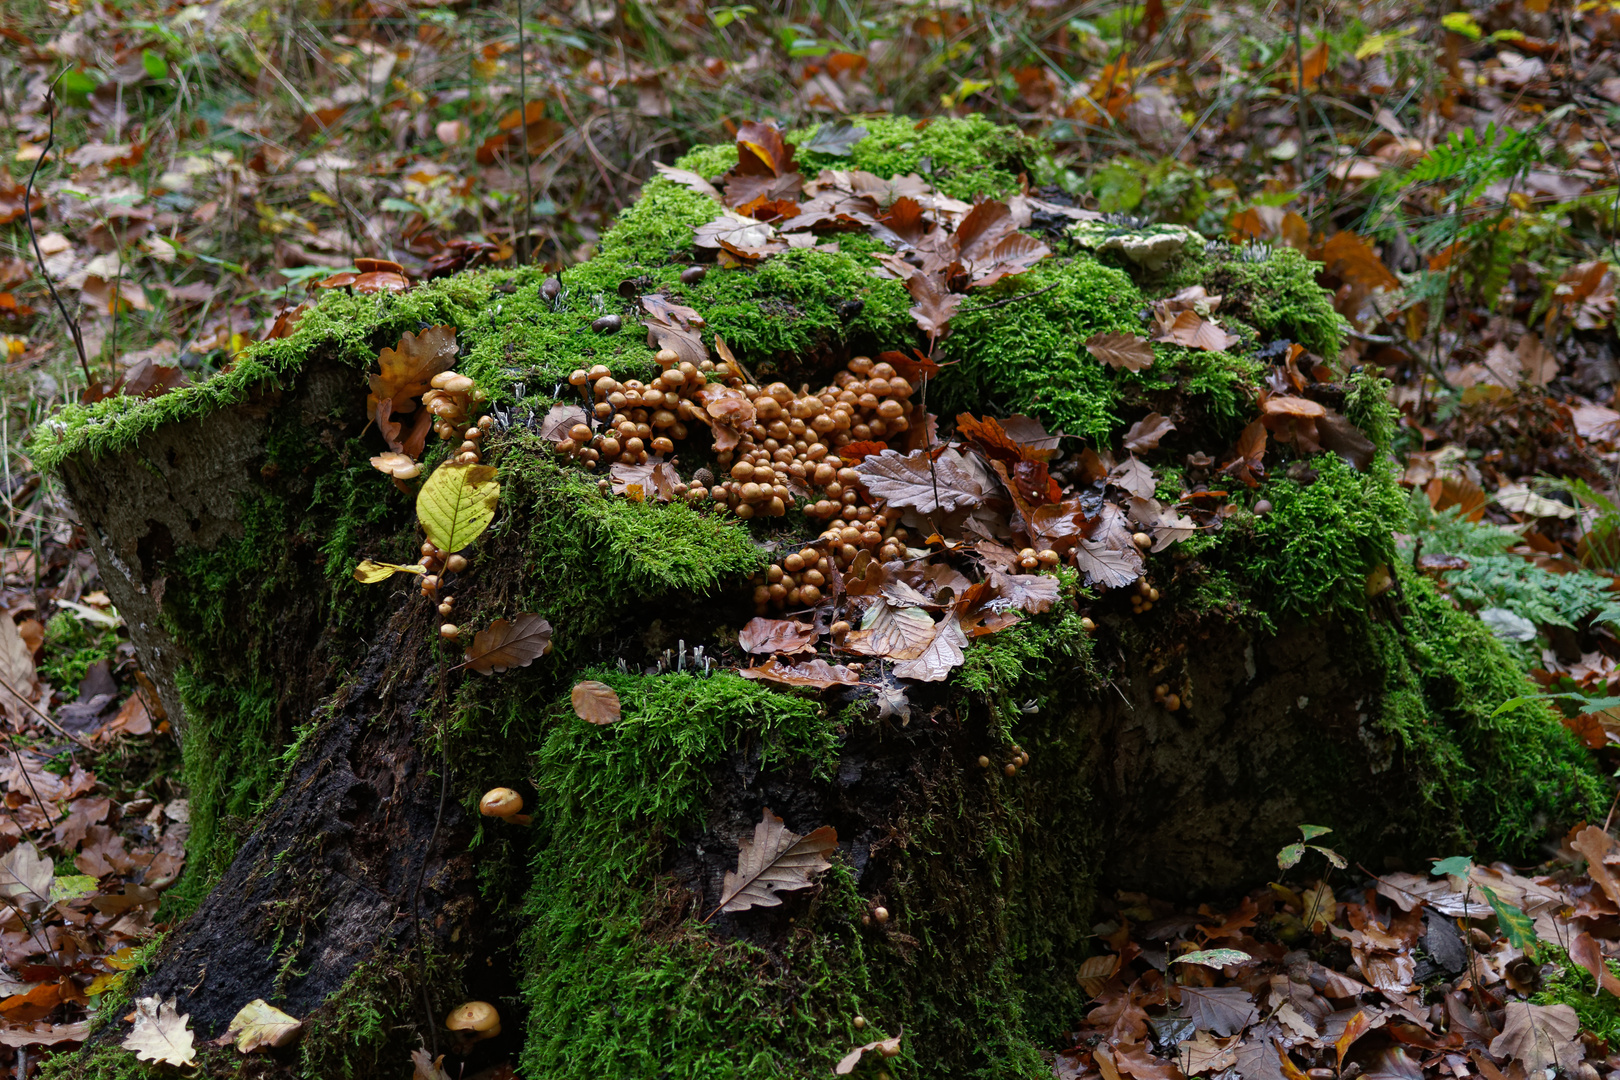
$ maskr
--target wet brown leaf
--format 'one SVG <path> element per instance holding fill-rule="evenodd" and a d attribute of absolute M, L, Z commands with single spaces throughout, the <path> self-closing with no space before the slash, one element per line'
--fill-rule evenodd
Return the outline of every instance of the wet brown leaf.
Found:
<path fill-rule="evenodd" d="M 1125 449 L 1138 453 L 1156 448 L 1164 436 L 1176 428 L 1176 424 L 1154 411 L 1131 426 L 1125 434 L 1123 442 Z"/>
<path fill-rule="evenodd" d="M 1139 371 L 1150 367 L 1154 361 L 1154 351 L 1150 342 L 1140 335 L 1125 333 L 1104 333 L 1094 335 L 1085 342 L 1085 346 L 1092 356 L 1116 369 Z"/>
<path fill-rule="evenodd" d="M 855 466 L 869 492 L 895 506 L 912 508 L 925 515 L 940 510 L 948 513 L 981 505 L 985 494 L 982 486 L 968 470 L 966 461 L 956 451 L 946 450 L 931 465 L 926 450 L 903 455 L 893 450 L 885 450 L 881 454 L 868 456 Z"/>
<path fill-rule="evenodd" d="M 609 685 L 593 680 L 584 680 L 575 685 L 571 692 L 571 706 L 579 718 L 593 724 L 604 725 L 617 722 L 621 717 L 621 704 L 618 695 Z"/>
<path fill-rule="evenodd" d="M 770 619 L 755 617 L 742 627 L 738 634 L 738 645 L 747 652 L 764 654 L 775 653 L 795 653 L 814 645 L 821 635 L 815 626 L 794 620 Z"/>
<path fill-rule="evenodd" d="M 962 649 L 968 642 L 957 616 L 953 612 L 935 626 L 933 636 L 926 648 L 915 658 L 895 663 L 893 673 L 896 677 L 928 682 L 943 681 L 964 659 Z"/>
<path fill-rule="evenodd" d="M 734 912 L 760 907 L 779 906 L 782 901 L 778 893 L 803 889 L 815 884 L 811 875 L 831 867 L 826 857 L 837 845 L 836 831 L 830 826 L 822 826 L 802 837 L 786 829 L 783 820 L 766 808 L 751 838 L 740 842 L 737 870 L 725 874 L 720 910 Z"/>
<path fill-rule="evenodd" d="M 773 658 L 764 664 L 755 667 L 739 669 L 738 674 L 745 678 L 777 683 L 790 686 L 824 689 L 837 685 L 849 685 L 861 682 L 858 673 L 842 665 L 832 665 L 821 659 L 816 659 L 800 665 L 785 664 Z"/>
<path fill-rule="evenodd" d="M 486 629 L 475 635 L 472 646 L 464 652 L 465 663 L 479 673 L 488 675 L 517 667 L 526 667 L 535 659 L 550 651 L 552 628 L 548 621 L 534 613 L 520 613 L 514 620 L 498 619 Z"/>

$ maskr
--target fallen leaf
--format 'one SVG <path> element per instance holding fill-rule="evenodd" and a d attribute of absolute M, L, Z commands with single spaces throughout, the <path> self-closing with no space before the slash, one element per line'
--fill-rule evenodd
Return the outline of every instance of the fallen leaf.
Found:
<path fill-rule="evenodd" d="M 177 1013 L 174 997 L 164 1000 L 155 997 L 144 997 L 135 1002 L 135 1018 L 131 1031 L 121 1044 L 122 1048 L 133 1051 L 142 1060 L 178 1066 L 195 1066 L 194 1034 L 188 1026 L 189 1016 Z"/>
<path fill-rule="evenodd" d="M 578 717 L 592 724 L 603 725 L 617 722 L 621 717 L 621 704 L 618 695 L 609 685 L 593 680 L 585 680 L 576 684 L 571 692 L 571 703 L 574 711 Z"/>
<path fill-rule="evenodd" d="M 1141 575 L 1143 563 L 1140 551 L 1133 545 L 1126 547 L 1114 547 L 1089 539 L 1083 539 L 1074 550 L 1074 562 L 1087 583 L 1105 588 L 1118 588 L 1132 583 Z"/>
<path fill-rule="evenodd" d="M 655 161 L 655 167 L 660 175 L 675 183 L 712 198 L 718 202 L 721 197 L 719 192 L 709 181 L 698 174 L 689 170 L 680 169 Z"/>
<path fill-rule="evenodd" d="M 420 564 L 401 565 L 367 559 L 361 561 L 352 573 L 356 581 L 366 584 L 377 583 L 388 579 L 399 573 L 421 575 L 426 573 Z"/>
<path fill-rule="evenodd" d="M 36 910 L 49 904 L 54 867 L 53 861 L 39 852 L 31 842 L 21 842 L 0 858 L 0 895 L 24 908 Z"/>
<path fill-rule="evenodd" d="M 1155 340 L 1213 352 L 1223 352 L 1241 341 L 1239 337 L 1226 331 L 1213 321 L 1202 317 L 1196 311 L 1182 310 L 1171 319 L 1159 323 Z"/>
<path fill-rule="evenodd" d="M 924 653 L 934 638 L 936 625 L 926 611 L 918 607 L 896 607 L 886 603 L 875 603 L 870 606 L 863 617 L 860 629 L 852 632 L 846 638 L 842 647 L 857 654 L 900 660 L 916 659 Z"/>
<path fill-rule="evenodd" d="M 432 377 L 450 369 L 454 363 L 458 352 L 455 326 L 440 325 L 427 328 L 419 333 L 404 333 L 395 347 L 382 349 L 377 356 L 380 374 L 370 376 L 371 396 L 368 402 L 368 415 L 375 419 L 377 403 L 384 399 L 393 399 L 397 413 L 411 411 L 399 407 L 428 390 Z"/>
<path fill-rule="evenodd" d="M 777 893 L 809 888 L 814 883 L 809 876 L 832 867 L 825 856 L 838 846 L 838 834 L 831 825 L 824 825 L 805 837 L 789 831 L 782 821 L 766 807 L 752 838 L 743 840 L 737 847 L 737 871 L 727 871 L 720 897 L 720 911 L 744 911 L 754 907 L 775 907 L 783 901 Z"/>
<path fill-rule="evenodd" d="M 1573 1077 L 1585 1054 L 1577 1040 L 1581 1022 L 1572 1006 L 1565 1004 L 1544 1006 L 1511 1000 L 1505 1008 L 1502 1032 L 1490 1044 L 1490 1053 L 1500 1058 L 1509 1058 L 1523 1066 L 1527 1074 L 1533 1076 L 1555 1068 Z"/>
<path fill-rule="evenodd" d="M 65 1043 L 86 1041 L 89 1033 L 90 1021 L 85 1020 L 72 1023 L 55 1025 L 38 1023 L 28 1023 L 0 1028 L 0 1045 L 13 1047 L 52 1046 Z"/>
<path fill-rule="evenodd" d="M 279 1048 L 287 1046 L 296 1041 L 302 1033 L 302 1023 L 261 999 L 255 999 L 242 1007 L 231 1020 L 220 1043 L 233 1042 L 241 1053 L 250 1053 L 262 1048 Z"/>
<path fill-rule="evenodd" d="M 418 493 L 416 501 L 417 516 L 429 541 L 446 553 L 458 552 L 470 545 L 486 530 L 493 520 L 500 493 L 497 471 L 493 466 L 481 464 L 455 464 L 446 460 L 431 474 Z"/>
<path fill-rule="evenodd" d="M 834 1069 L 835 1075 L 847 1075 L 853 1072 L 865 1053 L 876 1050 L 885 1057 L 897 1056 L 900 1050 L 901 1036 L 897 1036 L 887 1039 L 874 1041 L 854 1048 L 837 1063 Z"/>
<path fill-rule="evenodd" d="M 1609 967 L 1598 943 L 1589 933 L 1583 931 L 1570 941 L 1569 954 L 1573 960 L 1593 976 L 1595 985 L 1602 991 L 1606 991 L 1613 995 L 1620 996 L 1620 980 Z"/>
<path fill-rule="evenodd" d="M 955 451 L 946 449 L 931 463 L 927 451 L 921 450 L 903 455 L 894 450 L 886 450 L 877 455 L 868 455 L 855 468 L 869 492 L 895 506 L 912 508 L 924 514 L 942 510 L 947 513 L 960 509 L 976 507 L 983 502 L 984 489 L 968 470 L 966 461 Z"/>
<path fill-rule="evenodd" d="M 1124 436 L 1123 444 L 1126 449 L 1134 453 L 1155 449 L 1163 437 L 1176 428 L 1176 424 L 1154 411 L 1131 426 Z"/>
<path fill-rule="evenodd" d="M 913 659 L 904 660 L 895 664 L 892 670 L 895 677 L 928 682 L 943 681 L 953 669 L 962 664 L 964 657 L 962 650 L 968 641 L 954 612 L 935 626 L 932 638 L 924 650 Z"/>
<path fill-rule="evenodd" d="M 40 984 L 22 993 L 9 996 L 0 1001 L 0 1017 L 9 1022 L 28 1022 L 41 1019 L 58 1007 L 63 1001 L 63 987 L 60 982 Z"/>
<path fill-rule="evenodd" d="M 413 1068 L 412 1080 L 452 1080 L 443 1065 L 445 1055 L 441 1054 L 436 1058 L 432 1057 L 426 1048 L 420 1048 L 412 1052 L 411 1057 Z"/>
<path fill-rule="evenodd" d="M 1091 957 L 1081 963 L 1076 974 L 1077 981 L 1090 997 L 1096 997 L 1101 993 L 1105 982 L 1119 970 L 1121 963 L 1120 955 L 1114 953 L 1107 953 Z"/>
<path fill-rule="evenodd" d="M 814 135 L 800 147 L 807 152 L 814 152 L 837 156 L 848 156 L 852 150 L 868 133 L 866 129 L 844 121 L 820 123 Z"/>
<path fill-rule="evenodd" d="M 1091 336 L 1084 344 L 1092 356 L 1116 369 L 1138 371 L 1151 367 L 1155 358 L 1153 347 L 1147 339 L 1137 334 L 1119 333 L 1102 333 Z"/>
<path fill-rule="evenodd" d="M 820 636 L 820 631 L 813 625 L 793 620 L 778 620 L 755 617 L 742 627 L 738 634 L 738 645 L 747 652 L 764 654 L 775 653 L 795 653 L 813 645 Z"/>
<path fill-rule="evenodd" d="M 464 651 L 465 664 L 481 674 L 492 674 L 518 667 L 527 667 L 533 660 L 546 654 L 551 648 L 552 625 L 535 613 L 520 613 L 513 620 L 497 619 L 489 627 L 475 635 L 471 647 Z"/>
<path fill-rule="evenodd" d="M 931 342 L 946 335 L 951 320 L 959 309 L 964 297 L 948 290 L 942 278 L 935 274 L 919 271 L 911 274 L 906 281 L 906 289 L 916 302 L 909 311 L 915 322 Z"/>
<path fill-rule="evenodd" d="M 1594 883 L 1600 887 L 1610 900 L 1620 904 L 1620 883 L 1609 863 L 1611 857 L 1620 856 L 1614 839 L 1600 826 L 1588 825 L 1577 833 L 1569 845 L 1588 860 L 1588 873 Z"/>
<path fill-rule="evenodd" d="M 737 674 L 745 678 L 779 683 L 784 685 L 822 689 L 837 685 L 848 685 L 860 683 L 859 675 L 848 667 L 841 665 L 834 666 L 821 659 L 816 659 L 800 665 L 790 665 L 773 658 L 762 665 L 739 669 Z"/>
<path fill-rule="evenodd" d="M 1257 419 L 1245 427 L 1233 449 L 1231 459 L 1220 469 L 1223 474 L 1233 476 L 1250 488 L 1257 488 L 1265 476 L 1263 461 L 1268 435 L 1264 421 Z"/>

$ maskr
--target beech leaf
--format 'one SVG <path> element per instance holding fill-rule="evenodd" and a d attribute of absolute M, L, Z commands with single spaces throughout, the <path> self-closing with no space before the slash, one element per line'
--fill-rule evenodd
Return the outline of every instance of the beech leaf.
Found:
<path fill-rule="evenodd" d="M 258 1049 L 285 1047 L 298 1039 L 302 1032 L 302 1022 L 260 999 L 255 999 L 242 1007 L 230 1022 L 222 1042 L 233 1042 L 241 1053 L 251 1053 Z"/>
<path fill-rule="evenodd" d="M 614 688 L 598 681 L 586 680 L 575 685 L 571 693 L 571 704 L 578 717 L 592 724 L 603 725 L 617 722 L 621 717 L 621 702 Z"/>
<path fill-rule="evenodd" d="M 188 1028 L 189 1016 L 177 1012 L 174 996 L 164 1000 L 154 996 L 137 999 L 135 1006 L 135 1019 L 130 1032 L 120 1045 L 125 1049 L 133 1051 L 142 1060 L 177 1066 L 195 1066 L 194 1032 Z"/>
<path fill-rule="evenodd" d="M 417 564 L 401 565 L 365 559 L 358 564 L 353 572 L 353 576 L 356 581 L 366 584 L 377 583 L 388 579 L 399 573 L 422 575 L 426 572 L 423 567 Z"/>
<path fill-rule="evenodd" d="M 1133 452 L 1141 452 L 1157 448 L 1162 438 L 1176 427 L 1174 423 L 1155 411 L 1131 426 L 1124 437 L 1123 444 L 1126 449 Z"/>
<path fill-rule="evenodd" d="M 932 638 L 926 648 L 915 658 L 896 663 L 892 673 L 898 678 L 906 678 L 927 682 L 943 681 L 954 668 L 961 665 L 964 658 L 962 650 L 968 641 L 954 612 L 935 626 Z"/>
<path fill-rule="evenodd" d="M 781 904 L 778 892 L 793 891 L 809 887 L 814 883 L 810 875 L 831 867 L 825 856 L 837 846 L 836 832 L 832 826 L 822 826 L 802 837 L 787 830 L 782 820 L 766 808 L 751 838 L 740 842 L 737 871 L 725 874 L 720 910 L 731 912 Z"/>
<path fill-rule="evenodd" d="M 743 626 L 738 635 L 739 646 L 748 652 L 765 654 L 798 652 L 813 644 L 821 635 L 814 625 L 792 620 L 776 620 L 756 617 Z"/>
<path fill-rule="evenodd" d="M 431 474 L 418 493 L 416 504 L 418 518 L 429 541 L 443 551 L 453 553 L 468 547 L 486 530 L 493 520 L 500 493 L 496 468 L 483 464 L 456 464 L 446 461 Z"/>
<path fill-rule="evenodd" d="M 1213 352 L 1223 352 L 1240 341 L 1239 337 L 1224 330 L 1211 320 L 1207 320 L 1193 310 L 1182 310 L 1171 319 L 1162 319 L 1155 340 Z"/>
<path fill-rule="evenodd" d="M 465 664 L 484 675 L 505 671 L 515 667 L 526 667 L 535 659 L 550 651 L 552 628 L 548 621 L 534 613 L 520 613 L 514 620 L 498 619 L 474 637 L 472 645 L 464 652 Z"/>
<path fill-rule="evenodd" d="M 789 665 L 773 658 L 762 665 L 739 669 L 737 674 L 745 678 L 778 683 L 783 685 L 824 689 L 837 685 L 852 685 L 861 681 L 857 673 L 842 665 L 832 665 L 821 659 L 816 659 L 800 665 Z"/>
<path fill-rule="evenodd" d="M 673 182 L 694 191 L 720 201 L 720 194 L 708 180 L 695 172 L 670 166 L 659 162 L 654 162 L 655 167 L 660 175 Z"/>
<path fill-rule="evenodd" d="M 1116 548 L 1086 538 L 1075 548 L 1074 557 L 1076 567 L 1081 571 L 1087 584 L 1098 585 L 1104 588 L 1117 588 L 1128 585 L 1141 575 L 1142 559 L 1140 552 L 1133 545 L 1129 548 Z"/>
<path fill-rule="evenodd" d="M 983 502 L 984 490 L 967 469 L 964 460 L 954 450 L 946 450 L 930 465 L 928 452 L 921 449 L 905 455 L 891 449 L 864 458 L 855 468 L 871 495 L 885 499 L 890 505 L 915 509 L 924 515 L 941 509 L 948 514 L 958 509 L 977 507 Z"/>
<path fill-rule="evenodd" d="M 1087 350 L 1096 358 L 1114 368 L 1139 371 L 1152 366 L 1155 357 L 1152 345 L 1141 335 L 1122 333 L 1101 333 L 1092 336 L 1085 343 Z"/>
<path fill-rule="evenodd" d="M 918 607 L 895 607 L 885 603 L 875 603 L 867 609 L 859 630 L 849 633 L 843 647 L 858 654 L 900 660 L 909 660 L 919 658 L 932 642 L 936 626 L 926 611 Z"/>

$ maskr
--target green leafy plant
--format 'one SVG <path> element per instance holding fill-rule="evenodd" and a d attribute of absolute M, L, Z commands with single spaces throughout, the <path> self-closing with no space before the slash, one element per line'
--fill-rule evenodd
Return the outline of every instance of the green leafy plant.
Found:
<path fill-rule="evenodd" d="M 1285 871 L 1291 869 L 1300 863 L 1308 849 L 1320 853 L 1334 869 L 1344 869 L 1348 864 L 1342 855 L 1332 849 L 1308 842 L 1333 831 L 1330 827 L 1303 824 L 1298 827 L 1302 837 L 1301 841 L 1289 844 L 1278 851 L 1277 860 L 1279 868 Z"/>

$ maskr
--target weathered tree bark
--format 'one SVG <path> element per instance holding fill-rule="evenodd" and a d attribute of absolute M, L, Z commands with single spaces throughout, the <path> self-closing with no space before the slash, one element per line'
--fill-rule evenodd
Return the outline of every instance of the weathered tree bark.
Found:
<path fill-rule="evenodd" d="M 504 1034 L 466 1052 L 467 1070 L 521 1051 L 523 1076 L 824 1075 L 857 1038 L 848 1020 L 859 1011 L 887 1035 L 902 1030 L 912 1076 L 1031 1076 L 1084 1006 L 1073 971 L 1086 952 L 1096 895 L 1122 889 L 1186 899 L 1254 885 L 1302 821 L 1334 826 L 1341 847 L 1366 858 L 1416 858 L 1446 844 L 1489 843 L 1499 799 L 1524 815 L 1568 812 L 1596 789 L 1557 723 L 1531 709 L 1490 722 L 1487 696 L 1516 679 L 1500 649 L 1415 578 L 1391 596 L 1278 619 L 1278 631 L 1216 609 L 1165 612 L 1151 624 L 1105 599 L 1090 606 L 1102 629 L 1089 641 L 1049 619 L 1029 651 L 974 686 L 914 686 L 910 722 L 880 718 L 865 690 L 810 701 L 727 677 L 655 670 L 675 640 L 713 645 L 748 617 L 746 590 L 729 574 L 712 588 L 683 588 L 653 563 L 707 558 L 659 537 L 655 504 L 637 510 L 650 535 L 620 535 L 581 500 L 607 498 L 554 464 L 517 409 L 485 449 L 502 473 L 501 523 L 475 552 L 464 621 L 539 609 L 560 627 L 557 654 L 492 680 L 451 668 L 431 605 L 410 589 L 361 589 L 345 576 L 357 554 L 408 562 L 417 540 L 408 503 L 366 466 L 361 363 L 421 320 L 456 321 L 470 353 L 495 304 L 534 294 L 539 274 L 436 284 L 370 311 L 363 334 L 334 329 L 363 311 L 360 300 L 290 346 L 298 360 L 116 443 L 75 445 L 59 465 L 115 601 L 182 737 L 202 816 L 176 910 L 184 914 L 128 992 L 175 997 L 201 1035 L 214 1038 L 245 1002 L 262 996 L 307 1021 L 304 1043 L 260 1062 L 255 1075 L 402 1077 L 416 1045 L 454 1050 L 442 1018 L 468 997 L 500 1005 Z M 841 841 L 833 872 L 778 907 L 714 916 L 723 876 L 766 807 L 799 833 L 830 823 Z M 580 672 L 619 680 L 627 721 L 588 731 L 563 704 Z M 470 808 L 494 784 L 520 788 L 535 819 L 532 828 L 478 821 Z M 1169 606 L 1209 577 L 1203 560 L 1167 561 L 1155 570 Z M 122 1029 L 113 1021 L 68 1069 L 91 1075 Z M 1541 789 L 1470 783 L 1529 767 L 1547 777 Z M 207 1070 L 233 1076 L 241 1061 L 230 1048 L 208 1052 Z M 1154 702 L 1154 686 L 1171 683 L 1187 705 L 1174 713 Z M 1002 775 L 1017 746 L 1032 755 L 1028 768 Z"/>

